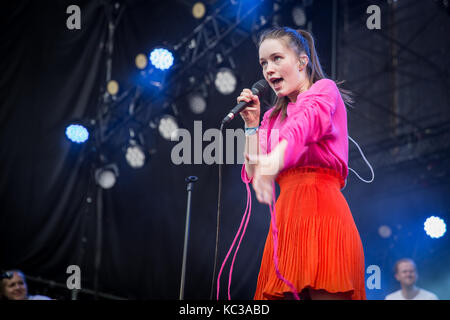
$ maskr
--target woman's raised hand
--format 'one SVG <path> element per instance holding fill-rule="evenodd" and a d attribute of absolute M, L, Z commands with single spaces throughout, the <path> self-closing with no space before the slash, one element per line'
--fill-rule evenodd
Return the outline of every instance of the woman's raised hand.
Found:
<path fill-rule="evenodd" d="M 252 184 L 258 201 L 269 205 L 272 203 L 273 193 L 273 183 L 276 177 L 283 167 L 284 165 L 284 154 L 287 147 L 287 140 L 283 139 L 268 155 L 254 155 L 244 154 L 246 162 L 254 166 L 253 179 Z"/>
<path fill-rule="evenodd" d="M 237 99 L 238 104 L 243 101 L 250 103 L 244 110 L 240 112 L 240 114 L 244 121 L 246 127 L 258 127 L 260 119 L 260 102 L 258 96 L 253 94 L 250 89 L 243 89 L 243 90 Z"/>

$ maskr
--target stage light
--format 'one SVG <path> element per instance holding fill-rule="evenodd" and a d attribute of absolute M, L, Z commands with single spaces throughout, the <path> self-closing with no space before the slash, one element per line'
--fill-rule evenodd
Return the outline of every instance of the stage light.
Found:
<path fill-rule="evenodd" d="M 173 64 L 174 60 L 173 54 L 168 50 L 164 48 L 155 48 L 150 54 L 150 60 L 153 66 L 158 69 L 162 70 L 166 70 L 170 68 Z"/>
<path fill-rule="evenodd" d="M 171 140 L 172 135 L 174 135 L 178 129 L 178 125 L 176 119 L 172 116 L 168 115 L 164 115 L 160 120 L 158 128 L 160 133 L 163 138 L 167 140 Z"/>
<path fill-rule="evenodd" d="M 145 55 L 141 53 L 142 54 L 138 54 L 135 59 L 135 64 L 138 69 L 142 70 L 146 68 L 148 64 L 148 60 L 146 56 Z"/>
<path fill-rule="evenodd" d="M 445 234 L 446 230 L 446 225 L 444 221 L 444 220 L 439 217 L 434 216 L 430 216 L 432 217 L 427 218 L 424 224 L 424 229 L 426 232 L 426 234 L 432 238 L 439 238 L 443 236 Z"/>
<path fill-rule="evenodd" d="M 108 189 L 112 188 L 115 184 L 118 176 L 118 169 L 117 165 L 113 164 L 112 164 L 105 166 L 96 170 L 95 175 L 96 182 L 104 189 Z"/>
<path fill-rule="evenodd" d="M 147 60 L 140 56 L 136 58 L 136 64 L 140 70 L 139 82 L 142 86 L 150 90 L 154 90 L 161 91 L 164 87 L 165 82 L 168 75 L 168 69 L 173 65 L 174 61 L 173 54 L 168 50 L 160 47 L 153 50 L 149 55 L 149 59 L 151 63 L 147 65 Z"/>
<path fill-rule="evenodd" d="M 307 21 L 307 19 L 305 11 L 302 6 L 296 5 L 295 5 L 292 10 L 292 17 L 294 22 L 296 26 L 300 27 L 305 25 Z"/>
<path fill-rule="evenodd" d="M 133 168 L 140 168 L 144 166 L 146 158 L 144 151 L 141 147 L 134 142 L 130 142 L 130 144 L 127 148 L 126 154 L 125 156 L 128 164 Z"/>
<path fill-rule="evenodd" d="M 236 90 L 237 81 L 235 76 L 231 69 L 225 68 L 221 68 L 217 73 L 215 79 L 215 85 L 218 91 L 222 94 L 227 95 L 232 93 Z"/>
<path fill-rule="evenodd" d="M 118 82 L 114 80 L 110 80 L 107 85 L 107 90 L 109 94 L 114 96 L 115 95 L 117 94 L 119 90 L 119 86 Z"/>
<path fill-rule="evenodd" d="M 206 10 L 205 5 L 201 2 L 197 2 L 193 5 L 192 12 L 193 16 L 197 19 L 201 19 L 205 14 Z"/>
<path fill-rule="evenodd" d="M 389 226 L 383 225 L 379 227 L 378 232 L 380 236 L 380 237 L 385 238 L 389 238 L 391 236 L 392 232 L 391 228 Z"/>
<path fill-rule="evenodd" d="M 202 94 L 197 92 L 189 95 L 188 98 L 189 106 L 192 112 L 196 114 L 200 114 L 204 112 L 206 109 L 206 101 Z"/>
<path fill-rule="evenodd" d="M 83 126 L 78 124 L 71 124 L 66 128 L 65 133 L 68 139 L 76 143 L 83 143 L 87 141 L 89 137 L 89 133 L 87 129 Z"/>

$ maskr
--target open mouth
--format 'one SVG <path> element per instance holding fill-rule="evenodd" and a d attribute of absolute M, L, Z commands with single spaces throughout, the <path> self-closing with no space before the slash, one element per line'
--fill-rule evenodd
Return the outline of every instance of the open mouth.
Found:
<path fill-rule="evenodd" d="M 281 84 L 283 80 L 283 78 L 274 78 L 269 81 L 271 82 L 274 89 L 277 90 L 281 88 Z"/>
<path fill-rule="evenodd" d="M 274 78 L 270 80 L 271 83 L 275 85 L 279 84 L 284 79 L 282 78 Z"/>

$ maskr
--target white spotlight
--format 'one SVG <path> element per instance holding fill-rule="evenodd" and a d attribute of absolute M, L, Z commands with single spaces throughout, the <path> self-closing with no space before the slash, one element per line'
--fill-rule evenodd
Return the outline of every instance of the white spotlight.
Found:
<path fill-rule="evenodd" d="M 115 184 L 118 176 L 118 169 L 116 165 L 115 164 L 111 164 L 101 168 L 97 169 L 95 173 L 95 177 L 98 184 L 104 189 L 108 189 L 112 188 Z"/>
<path fill-rule="evenodd" d="M 225 68 L 221 68 L 217 73 L 215 79 L 215 85 L 218 91 L 222 94 L 226 95 L 230 94 L 234 92 L 236 88 L 237 82 L 236 78 L 234 74 L 231 69 Z"/>
<path fill-rule="evenodd" d="M 168 115 L 164 115 L 161 119 L 159 123 L 159 127 L 158 128 L 160 133 L 163 138 L 167 140 L 171 140 L 172 135 L 174 135 L 178 129 L 178 125 L 175 118 L 172 116 Z"/>
<path fill-rule="evenodd" d="M 191 111 L 196 114 L 200 114 L 204 112 L 206 109 L 206 102 L 204 97 L 199 93 L 193 93 L 188 96 L 188 100 Z"/>
<path fill-rule="evenodd" d="M 154 48 L 150 54 L 150 60 L 153 66 L 155 66 L 157 69 L 164 70 L 170 69 L 174 62 L 174 57 L 171 51 L 165 48 Z"/>
<path fill-rule="evenodd" d="M 426 232 L 426 234 L 432 238 L 439 238 L 443 236 L 446 232 L 446 225 L 443 219 L 440 218 L 435 216 L 430 216 L 432 217 L 427 218 L 424 224 L 424 229 Z"/>
<path fill-rule="evenodd" d="M 134 143 L 130 143 L 130 144 L 127 149 L 126 154 L 125 156 L 128 164 L 133 168 L 140 168 L 144 166 L 146 157 L 143 149 L 138 145 Z"/>

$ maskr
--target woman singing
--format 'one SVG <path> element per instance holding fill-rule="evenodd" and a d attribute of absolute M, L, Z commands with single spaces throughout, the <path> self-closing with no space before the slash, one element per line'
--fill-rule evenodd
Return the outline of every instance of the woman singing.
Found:
<path fill-rule="evenodd" d="M 246 129 L 246 158 L 241 177 L 247 183 L 251 182 L 259 202 L 272 204 L 274 180 L 280 185 L 280 193 L 275 205 L 276 226 L 272 225 L 267 237 L 258 278 L 255 299 L 291 299 L 295 297 L 303 299 L 365 299 L 364 256 L 361 240 L 350 210 L 341 190 L 348 173 L 348 147 L 347 116 L 344 101 L 350 102 L 349 96 L 339 89 L 334 81 L 325 78 L 317 55 L 312 36 L 306 31 L 298 31 L 285 27 L 278 27 L 262 33 L 259 42 L 259 60 L 265 78 L 277 95 L 276 105 L 266 112 L 260 125 L 260 101 L 249 89 L 244 89 L 236 101 L 250 102 L 249 106 L 241 113 Z"/>

